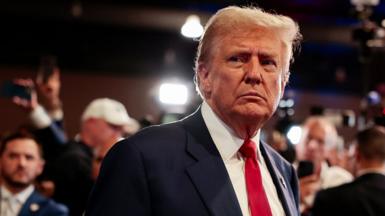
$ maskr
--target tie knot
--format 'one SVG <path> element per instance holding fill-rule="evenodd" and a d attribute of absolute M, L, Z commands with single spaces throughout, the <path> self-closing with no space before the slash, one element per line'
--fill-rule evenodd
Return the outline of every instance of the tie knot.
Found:
<path fill-rule="evenodd" d="M 248 139 L 247 138 L 239 150 L 244 157 L 249 158 L 255 159 L 256 157 L 256 146 L 254 142 L 252 140 Z"/>

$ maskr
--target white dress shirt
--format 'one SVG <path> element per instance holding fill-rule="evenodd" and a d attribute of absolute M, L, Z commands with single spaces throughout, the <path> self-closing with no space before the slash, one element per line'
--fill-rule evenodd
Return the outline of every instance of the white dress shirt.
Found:
<path fill-rule="evenodd" d="M 0 215 L 3 216 L 17 216 L 19 213 L 23 205 L 31 194 L 32 194 L 34 190 L 34 186 L 32 185 L 31 185 L 21 192 L 16 194 L 12 194 L 9 190 L 2 185 L 0 188 L 1 197 L 1 201 L 0 206 L 1 204 Z"/>
<path fill-rule="evenodd" d="M 249 210 L 245 176 L 245 161 L 241 154 L 238 152 L 244 141 L 236 136 L 233 130 L 226 125 L 212 110 L 206 102 L 203 102 L 201 111 L 204 121 L 226 167 L 229 176 L 237 197 L 243 216 L 251 216 L 250 209 Z M 260 131 L 258 131 L 257 135 L 251 138 L 257 146 L 257 156 L 258 162 L 261 172 L 262 182 L 273 216 L 280 216 L 285 215 L 282 205 L 280 201 L 274 184 L 267 167 L 265 161 L 260 152 Z"/>

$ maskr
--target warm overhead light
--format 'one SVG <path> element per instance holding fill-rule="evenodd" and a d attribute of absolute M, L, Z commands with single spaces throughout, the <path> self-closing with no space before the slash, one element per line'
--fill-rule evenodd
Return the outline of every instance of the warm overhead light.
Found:
<path fill-rule="evenodd" d="M 169 83 L 165 83 L 160 86 L 159 93 L 159 99 L 163 104 L 176 105 L 182 105 L 186 104 L 188 97 L 188 90 L 186 86 L 182 84 Z"/>
<path fill-rule="evenodd" d="M 183 25 L 181 29 L 181 34 L 186 37 L 191 38 L 197 38 L 201 36 L 203 32 L 203 26 L 201 25 L 199 17 L 196 15 L 190 15 L 187 19 L 185 23 Z"/>
<path fill-rule="evenodd" d="M 297 125 L 292 125 L 294 126 L 291 126 L 287 133 L 287 135 L 286 135 L 288 139 L 289 139 L 292 144 L 298 144 L 300 141 L 302 133 L 302 129 L 301 127 Z"/>

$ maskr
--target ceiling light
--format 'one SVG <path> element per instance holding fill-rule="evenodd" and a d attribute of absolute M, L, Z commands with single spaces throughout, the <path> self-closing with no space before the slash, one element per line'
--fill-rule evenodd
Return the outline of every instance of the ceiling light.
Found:
<path fill-rule="evenodd" d="M 159 93 L 159 99 L 163 104 L 176 105 L 182 105 L 186 104 L 188 97 L 188 90 L 186 86 L 182 84 L 169 83 L 165 83 L 160 86 Z"/>
<path fill-rule="evenodd" d="M 197 38 L 201 36 L 203 32 L 203 26 L 201 25 L 199 17 L 196 15 L 190 15 L 184 24 L 181 29 L 181 34 L 186 37 L 191 38 Z"/>

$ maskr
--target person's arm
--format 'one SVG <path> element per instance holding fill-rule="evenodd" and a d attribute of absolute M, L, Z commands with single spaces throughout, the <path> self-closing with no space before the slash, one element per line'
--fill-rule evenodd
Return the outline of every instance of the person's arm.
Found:
<path fill-rule="evenodd" d="M 27 87 L 30 91 L 31 97 L 28 99 L 17 97 L 12 98 L 13 103 L 24 110 L 29 115 L 30 121 L 34 129 L 33 133 L 42 145 L 45 155 L 47 162 L 52 158 L 55 158 L 60 150 L 61 146 L 67 143 L 68 139 L 63 129 L 59 124 L 55 123 L 53 119 L 49 116 L 48 112 L 39 104 L 38 99 L 37 93 L 35 89 L 35 85 L 31 79 L 15 79 L 14 82 L 19 85 Z"/>
<path fill-rule="evenodd" d="M 315 174 L 311 174 L 313 175 L 306 176 L 299 179 L 300 199 L 300 207 L 301 213 L 307 213 L 312 207 L 314 202 L 314 198 L 317 192 L 321 189 L 320 187 L 321 183 L 319 177 Z"/>
<path fill-rule="evenodd" d="M 101 171 L 91 194 L 85 216 L 97 216 L 108 215 L 112 216 L 129 215 L 144 216 L 151 215 L 151 210 L 150 193 L 147 178 L 147 174 L 141 153 L 136 146 L 131 140 L 126 140 L 114 145 L 103 161 Z"/>

